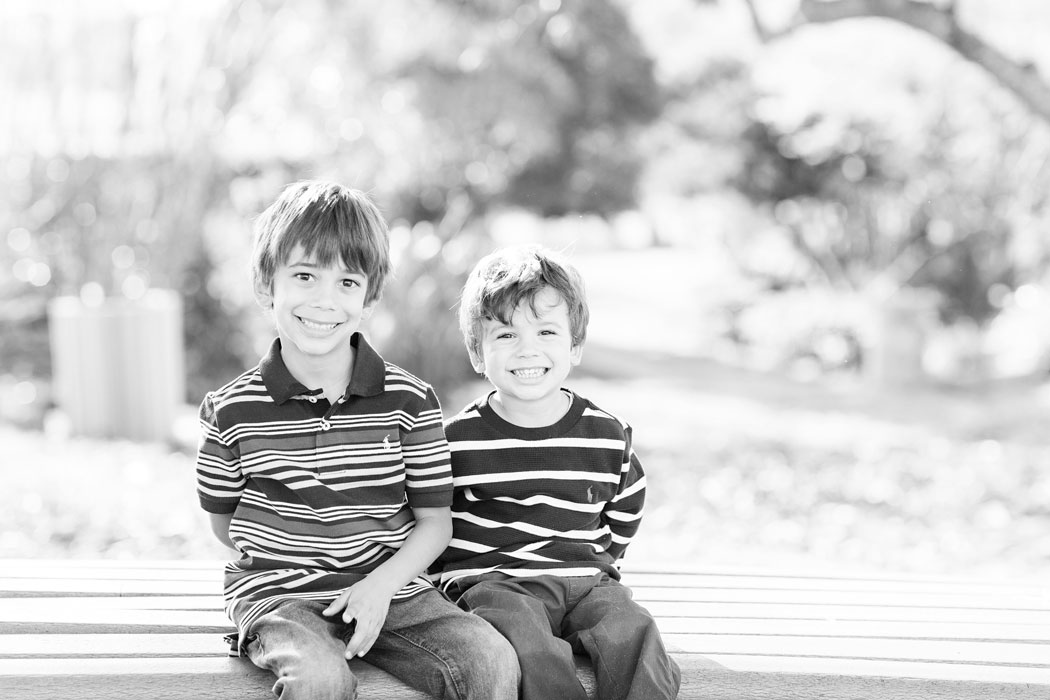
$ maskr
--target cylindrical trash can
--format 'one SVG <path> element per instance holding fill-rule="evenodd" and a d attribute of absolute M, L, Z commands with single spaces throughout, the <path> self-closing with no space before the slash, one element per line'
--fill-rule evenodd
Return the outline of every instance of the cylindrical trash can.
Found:
<path fill-rule="evenodd" d="M 905 289 L 882 301 L 875 308 L 874 336 L 865 358 L 867 374 L 877 385 L 885 387 L 897 387 L 921 384 L 927 379 L 923 364 L 923 358 L 929 331 L 937 320 L 937 297 L 922 290 Z"/>
<path fill-rule="evenodd" d="M 58 297 L 49 304 L 48 312 L 53 373 L 53 392 L 57 405 L 68 417 L 74 434 L 91 437 L 124 438 L 141 441 L 169 440 L 172 436 L 173 423 L 185 394 L 184 357 L 181 298 L 172 290 L 153 289 L 139 299 L 107 298 L 97 305 L 87 304 L 77 297 Z"/>

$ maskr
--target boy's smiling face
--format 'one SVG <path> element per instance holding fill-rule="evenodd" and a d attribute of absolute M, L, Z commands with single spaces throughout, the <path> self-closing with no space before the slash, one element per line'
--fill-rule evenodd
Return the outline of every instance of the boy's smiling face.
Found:
<path fill-rule="evenodd" d="M 497 390 L 497 400 L 511 422 L 521 412 L 533 416 L 547 412 L 555 422 L 566 411 L 565 397 L 559 390 L 573 367 L 579 364 L 582 356 L 582 347 L 573 345 L 567 305 L 557 291 L 548 287 L 539 291 L 535 298 L 535 313 L 527 302 L 518 305 L 507 325 L 493 319 L 482 320 L 480 344 L 481 356 L 474 369 L 484 373 Z"/>
<path fill-rule="evenodd" d="M 368 275 L 350 270 L 342 263 L 322 267 L 312 256 L 307 256 L 301 246 L 297 246 L 275 272 L 270 290 L 257 290 L 261 303 L 272 307 L 273 317 L 282 345 L 282 354 L 291 369 L 297 362 L 307 362 L 313 365 L 328 360 L 334 363 L 347 363 L 351 355 L 350 337 L 373 311 L 373 304 L 365 304 L 368 282 Z"/>

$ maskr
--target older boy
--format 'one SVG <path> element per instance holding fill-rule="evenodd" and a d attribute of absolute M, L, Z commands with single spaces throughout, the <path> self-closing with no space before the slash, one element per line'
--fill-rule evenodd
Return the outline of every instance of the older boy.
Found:
<path fill-rule="evenodd" d="M 200 412 L 203 433 L 197 461 L 199 499 L 219 540 L 241 553 L 225 569 L 226 610 L 239 629 L 239 650 L 278 676 L 273 693 L 280 698 L 355 698 L 357 682 L 346 661 L 359 655 L 414 687 L 441 698 L 514 698 L 519 674 L 511 647 L 489 625 L 451 605 L 422 573 L 450 540 L 451 475 L 439 404 L 430 385 L 382 359 L 357 330 L 379 300 L 389 268 L 387 229 L 380 213 L 364 194 L 332 183 L 304 182 L 289 186 L 257 222 L 252 271 L 256 297 L 272 314 L 278 335 L 260 364 L 204 399 Z"/>
<path fill-rule="evenodd" d="M 486 619 L 512 642 L 521 664 L 523 700 L 554 698 L 584 700 L 587 696 L 574 671 L 573 652 L 588 654 L 592 660 L 600 698 L 650 700 L 676 697 L 681 673 L 664 648 L 653 618 L 620 582 L 616 564 L 640 524 L 646 478 L 632 448 L 631 427 L 561 385 L 573 367 L 580 363 L 588 318 L 583 283 L 575 269 L 544 249 L 528 247 L 501 250 L 480 261 L 465 284 L 458 318 L 473 367 L 486 376 L 495 389 L 446 422 L 454 478 L 453 539 L 439 561 L 441 586 L 464 608 Z"/>

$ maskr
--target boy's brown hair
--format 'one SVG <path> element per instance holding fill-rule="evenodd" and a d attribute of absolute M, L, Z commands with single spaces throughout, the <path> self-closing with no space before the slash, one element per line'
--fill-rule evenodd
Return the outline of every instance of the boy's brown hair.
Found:
<path fill-rule="evenodd" d="M 462 292 L 459 310 L 459 325 L 472 363 L 476 366 L 481 358 L 481 333 L 482 321 L 488 319 L 507 324 L 520 304 L 527 303 L 534 314 L 536 297 L 541 290 L 548 287 L 556 291 L 567 305 L 573 347 L 580 346 L 585 342 L 589 315 L 584 282 L 579 272 L 558 253 L 539 246 L 521 246 L 501 249 L 481 259 L 469 275 Z"/>
<path fill-rule="evenodd" d="M 257 293 L 270 294 L 275 270 L 288 259 L 294 249 L 299 246 L 320 265 L 327 266 L 341 261 L 351 270 L 365 274 L 368 279 L 365 305 L 379 301 L 390 270 L 388 227 L 377 207 L 365 193 L 336 183 L 320 181 L 301 181 L 288 186 L 256 221 L 251 273 L 253 286 Z"/>

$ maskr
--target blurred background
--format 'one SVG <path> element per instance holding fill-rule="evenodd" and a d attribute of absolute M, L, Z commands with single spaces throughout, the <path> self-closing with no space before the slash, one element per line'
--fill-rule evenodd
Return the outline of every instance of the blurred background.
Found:
<path fill-rule="evenodd" d="M 1039 0 L 822 0 L 297 0 L 8 0 L 0 6 L 0 330 L 0 557 L 224 558 L 194 497 L 195 410 L 203 396 L 257 362 L 273 333 L 251 296 L 247 266 L 252 221 L 287 183 L 304 178 L 333 179 L 370 192 L 389 220 L 396 274 L 366 332 L 384 355 L 434 384 L 448 415 L 486 388 L 470 370 L 453 316 L 462 279 L 480 256 L 501 245 L 534 241 L 567 251 L 588 280 L 593 321 L 574 389 L 631 422 L 650 483 L 646 519 L 627 559 L 703 567 L 789 566 L 831 571 L 1050 577 L 1050 434 L 1050 235 L 1050 5 Z"/>

